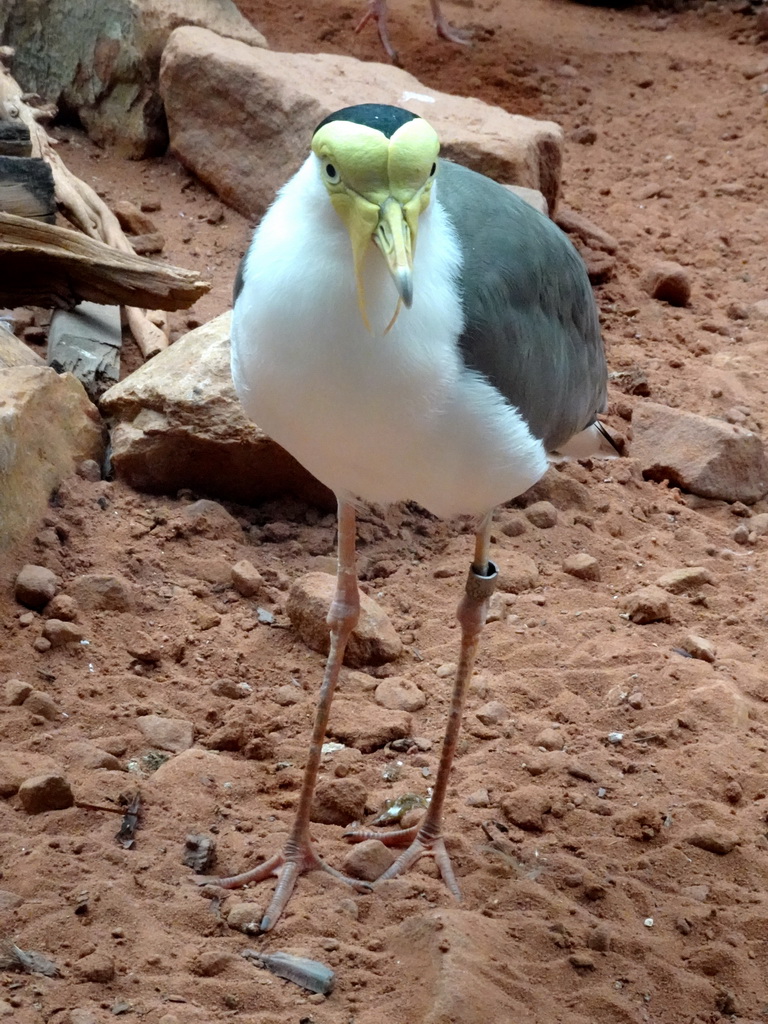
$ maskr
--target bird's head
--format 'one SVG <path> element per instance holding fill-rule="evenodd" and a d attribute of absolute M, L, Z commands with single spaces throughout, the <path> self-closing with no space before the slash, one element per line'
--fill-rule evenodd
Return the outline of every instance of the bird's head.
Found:
<path fill-rule="evenodd" d="M 313 134 L 312 149 L 317 159 L 319 172 L 332 203 L 348 230 L 352 247 L 360 312 L 369 329 L 362 278 L 362 267 L 369 245 L 373 242 L 381 252 L 398 291 L 399 301 L 390 326 L 394 323 L 402 302 L 410 308 L 413 296 L 413 261 L 420 215 L 427 206 L 437 170 L 439 143 L 436 133 L 423 118 L 396 107 L 376 104 L 366 104 L 341 109 L 322 121 Z"/>

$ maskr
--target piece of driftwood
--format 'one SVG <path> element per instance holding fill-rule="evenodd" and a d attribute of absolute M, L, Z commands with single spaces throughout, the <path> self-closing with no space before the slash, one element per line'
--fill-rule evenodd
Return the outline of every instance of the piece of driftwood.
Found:
<path fill-rule="evenodd" d="M 0 121 L 0 155 L 29 158 L 32 154 L 32 145 L 29 127 L 24 123 L 4 121 Z"/>
<path fill-rule="evenodd" d="M 188 308 L 211 287 L 201 280 L 197 272 L 156 262 L 130 252 L 122 251 L 75 231 L 0 212 L 0 306 L 33 305 L 68 309 L 83 300 L 106 304 L 120 304 L 134 309 L 138 306 L 174 310 Z M 151 324 L 160 335 L 163 331 Z"/>
<path fill-rule="evenodd" d="M 96 402 L 102 393 L 118 381 L 120 368 L 120 353 L 122 337 L 120 310 L 118 306 L 97 304 L 92 302 L 82 302 L 73 310 L 55 310 L 51 322 L 48 337 L 48 364 L 59 373 L 70 372 L 80 380 L 92 401 Z"/>
<path fill-rule="evenodd" d="M 39 118 L 46 116 L 46 110 L 37 110 L 24 101 L 24 92 L 10 74 L 0 64 L 0 120 L 26 124 L 30 131 L 33 156 L 40 157 L 49 163 L 53 174 L 57 206 L 67 219 L 91 238 L 99 239 L 121 252 L 133 254 L 133 250 L 115 216 L 93 189 L 69 170 L 56 152 L 52 141 L 38 122 Z M 168 345 L 168 337 L 144 308 L 133 305 L 126 307 L 125 313 L 128 326 L 145 358 L 149 358 Z M 111 297 L 108 302 L 121 301 Z M 18 305 L 26 300 L 17 300 Z"/>
<path fill-rule="evenodd" d="M 51 224 L 55 222 L 56 206 L 52 171 L 48 163 L 38 158 L 0 155 L 0 211 L 31 218 L 39 219 Z"/>

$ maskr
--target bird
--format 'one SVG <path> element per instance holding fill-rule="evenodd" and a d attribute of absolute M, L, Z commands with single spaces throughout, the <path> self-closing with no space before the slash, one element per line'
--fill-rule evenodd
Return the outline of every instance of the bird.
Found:
<path fill-rule="evenodd" d="M 439 155 L 439 136 L 424 118 L 399 107 L 370 103 L 346 107 L 324 118 L 314 131 L 307 159 L 283 187 L 257 227 L 237 273 L 231 332 L 231 377 L 245 413 L 335 493 L 338 507 L 336 584 L 327 619 L 330 643 L 295 819 L 283 850 L 252 869 L 214 882 L 231 888 L 277 875 L 278 881 L 259 928 L 268 932 L 278 921 L 302 872 L 319 869 L 356 888 L 370 887 L 326 865 L 310 837 L 310 813 L 331 705 L 347 641 L 358 619 L 360 602 L 355 562 L 356 512 L 365 503 L 416 502 L 439 517 L 474 516 L 474 553 L 457 613 L 462 638 L 448 721 L 430 804 L 417 828 L 376 835 L 386 843 L 406 847 L 382 878 L 399 876 L 426 854 L 432 855 L 451 894 L 461 897 L 443 837 L 443 810 L 476 651 L 499 571 L 490 556 L 492 510 L 524 492 L 545 474 L 549 453 L 603 453 L 609 449 L 598 417 L 606 405 L 607 369 L 596 304 L 582 259 L 559 227 L 502 185 Z M 352 842 L 370 836 L 362 830 L 347 835 Z"/>
<path fill-rule="evenodd" d="M 368 9 L 355 28 L 355 34 L 359 33 L 371 20 L 375 21 L 381 42 L 390 59 L 397 64 L 399 60 L 398 53 L 391 43 L 388 27 L 388 0 L 368 0 Z M 447 21 L 442 12 L 439 0 L 430 0 L 431 15 L 438 36 L 460 45 L 471 45 L 471 33 L 456 28 Z"/>

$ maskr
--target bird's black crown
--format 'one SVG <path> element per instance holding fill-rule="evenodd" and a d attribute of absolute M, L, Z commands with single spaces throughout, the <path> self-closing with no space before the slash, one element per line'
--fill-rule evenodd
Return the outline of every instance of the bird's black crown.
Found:
<path fill-rule="evenodd" d="M 347 107 L 332 113 L 320 122 L 315 129 L 313 135 L 328 123 L 336 121 L 345 121 L 363 125 L 379 130 L 389 139 L 403 125 L 419 116 L 399 107 L 383 104 L 368 103 Z"/>

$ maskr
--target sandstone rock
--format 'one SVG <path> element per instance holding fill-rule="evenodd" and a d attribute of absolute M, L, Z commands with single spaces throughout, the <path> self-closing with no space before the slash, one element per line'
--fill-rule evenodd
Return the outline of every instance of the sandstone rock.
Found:
<path fill-rule="evenodd" d="M 84 632 L 81 626 L 75 623 L 52 618 L 46 621 L 43 627 L 43 637 L 49 642 L 52 647 L 60 647 L 70 644 L 78 643 L 84 639 Z"/>
<path fill-rule="evenodd" d="M 390 677 L 381 681 L 376 688 L 374 696 L 377 704 L 392 710 L 402 710 L 408 712 L 417 711 L 426 705 L 426 696 L 419 686 L 410 680 L 400 677 Z"/>
<path fill-rule="evenodd" d="M 671 618 L 671 610 L 666 592 L 658 587 L 654 586 L 647 586 L 622 598 L 621 605 L 624 612 L 628 613 L 630 620 L 638 624 L 647 624 L 659 621 L 668 622 Z"/>
<path fill-rule="evenodd" d="M 134 603 L 133 586 L 129 581 L 115 574 L 85 574 L 74 578 L 67 586 L 67 589 L 74 597 L 81 608 L 87 611 L 129 611 L 133 609 Z"/>
<path fill-rule="evenodd" d="M 94 952 L 83 957 L 74 963 L 73 968 L 75 975 L 80 981 L 106 984 L 112 981 L 115 975 L 115 967 L 112 958 L 105 954 L 98 952 Z"/>
<path fill-rule="evenodd" d="M 239 541 L 242 539 L 242 529 L 236 518 L 219 502 L 208 499 L 199 499 L 184 507 L 181 516 L 185 527 L 192 530 L 196 533 L 218 539 L 229 538 Z"/>
<path fill-rule="evenodd" d="M 177 753 L 188 749 L 194 744 L 194 730 L 192 722 L 186 720 L 167 718 L 157 715 L 148 715 L 137 718 L 137 724 L 149 744 L 156 748 Z"/>
<path fill-rule="evenodd" d="M 565 738 L 560 730 L 551 728 L 546 728 L 539 733 L 534 741 L 535 746 L 542 747 L 546 750 L 550 751 L 563 750 L 565 743 Z"/>
<path fill-rule="evenodd" d="M 335 506 L 331 493 L 246 417 L 235 394 L 231 378 L 229 327 L 232 313 L 225 313 L 180 339 L 109 390 L 101 397 L 100 408 L 112 421 L 113 462 L 117 475 L 136 489 L 170 494 L 184 488 L 215 494 L 247 505 L 286 493 L 330 508 Z"/>
<path fill-rule="evenodd" d="M 354 845 L 344 857 L 342 863 L 342 871 L 352 877 L 372 882 L 379 878 L 395 861 L 397 853 L 377 839 L 370 839 Z"/>
<path fill-rule="evenodd" d="M 61 720 L 62 716 L 61 709 L 49 695 L 39 690 L 32 690 L 24 702 L 24 706 L 27 711 L 32 714 L 38 715 L 50 721 L 54 721 Z"/>
<path fill-rule="evenodd" d="M 534 525 L 542 529 L 548 529 L 554 527 L 557 522 L 557 509 L 548 501 L 538 501 L 528 506 L 525 510 L 526 518 Z"/>
<path fill-rule="evenodd" d="M 59 619 L 65 621 L 74 621 L 77 617 L 77 603 L 71 596 L 64 594 L 57 594 L 51 600 L 46 607 L 45 612 L 46 616 Z"/>
<path fill-rule="evenodd" d="M 248 598 L 256 596 L 264 586 L 265 582 L 262 576 L 249 560 L 244 559 L 237 562 L 232 568 L 232 583 L 234 588 L 241 596 Z"/>
<path fill-rule="evenodd" d="M 505 562 L 500 569 L 498 585 L 500 591 L 517 594 L 533 588 L 539 584 L 539 570 L 531 557 L 521 553 L 510 552 L 505 557 Z"/>
<path fill-rule="evenodd" d="M 514 500 L 514 504 L 523 507 L 527 507 L 542 501 L 548 501 L 558 509 L 576 508 L 588 512 L 593 506 L 592 496 L 588 487 L 566 473 L 550 467 L 545 475 L 534 485 Z"/>
<path fill-rule="evenodd" d="M 126 640 L 126 649 L 128 654 L 133 658 L 145 663 L 154 665 L 160 663 L 162 656 L 162 648 L 159 642 L 143 631 L 138 631 Z"/>
<path fill-rule="evenodd" d="M 527 203 L 543 215 L 548 217 L 549 211 L 549 206 L 546 198 L 540 190 L 523 186 L 513 185 L 505 185 L 509 190 Z"/>
<path fill-rule="evenodd" d="M 685 490 L 703 497 L 752 504 L 768 492 L 768 465 L 762 443 L 758 436 L 740 427 L 707 417 L 645 401 L 635 406 L 632 419 L 633 435 L 630 453 L 638 462 L 645 479 L 667 480 Z"/>
<path fill-rule="evenodd" d="M 171 0 L 87 0 L 36 0 L 35 17 L 23 16 L 29 0 L 8 0 L 0 17 L 0 28 L 5 28 L 3 41 L 15 47 L 14 75 L 27 92 L 37 92 L 47 100 L 76 112 L 92 139 L 104 146 L 115 146 L 124 155 L 136 158 L 163 153 L 167 144 L 167 131 L 157 83 L 161 53 L 171 32 L 180 25 L 200 25 L 256 46 L 266 45 L 262 35 L 241 16 L 232 0 L 186 0 L 182 5 Z"/>
<path fill-rule="evenodd" d="M 55 575 L 50 569 L 37 565 L 27 564 L 21 569 L 16 578 L 14 586 L 14 596 L 17 601 L 27 607 L 40 610 L 53 598 L 57 589 L 57 579 Z"/>
<path fill-rule="evenodd" d="M 73 805 L 74 798 L 70 784 L 66 778 L 60 774 L 53 773 L 33 777 L 24 780 L 19 787 L 18 792 L 22 804 L 27 813 L 34 814 L 55 810 L 65 809 Z"/>
<path fill-rule="evenodd" d="M 490 726 L 500 725 L 509 720 L 509 710 L 505 704 L 498 700 L 494 700 L 485 704 L 478 709 L 475 714 L 478 719 L 483 725 Z"/>
<path fill-rule="evenodd" d="M 641 285 L 651 297 L 676 306 L 686 306 L 690 300 L 691 290 L 690 275 L 686 269 L 674 262 L 662 261 L 648 268 L 641 279 Z"/>
<path fill-rule="evenodd" d="M 366 753 L 384 746 L 388 743 L 411 735 L 412 724 L 410 714 L 402 711 L 385 711 L 377 705 L 337 698 L 334 702 L 327 732 L 329 736 Z"/>
<path fill-rule="evenodd" d="M 0 552 L 24 538 L 46 509 L 51 493 L 83 458 L 101 459 L 103 446 L 102 427 L 96 408 L 91 404 L 82 385 L 70 374 L 59 375 L 50 367 L 23 366 L 11 369 L 0 369 L 0 450 L 3 454 L 0 463 Z"/>
<path fill-rule="evenodd" d="M 7 681 L 5 688 L 5 704 L 9 706 L 18 706 L 22 705 L 32 691 L 32 686 L 24 681 L 14 678 L 12 678 Z"/>
<path fill-rule="evenodd" d="M 122 771 L 123 766 L 116 756 L 102 749 L 95 744 L 84 740 L 78 740 L 67 745 L 66 752 L 68 763 L 72 763 L 84 768 L 93 770 L 102 769 L 113 771 Z"/>
<path fill-rule="evenodd" d="M 229 679 L 220 679 L 211 684 L 211 690 L 214 694 L 232 699 L 242 699 L 250 695 L 252 688 L 249 684 Z"/>
<path fill-rule="evenodd" d="M 521 829 L 528 831 L 542 831 L 544 827 L 543 815 L 551 809 L 552 801 L 548 793 L 537 786 L 525 786 L 505 795 L 501 801 L 501 809 L 507 820 Z"/>
<path fill-rule="evenodd" d="M 732 851 L 741 841 L 738 835 L 730 830 L 719 826 L 711 821 L 706 821 L 691 829 L 685 836 L 685 841 L 691 845 L 716 854 L 725 855 Z"/>
<path fill-rule="evenodd" d="M 318 823 L 345 827 L 362 818 L 364 814 L 368 793 L 362 782 L 355 778 L 339 778 L 323 779 L 318 783 L 311 811 L 311 820 Z"/>
<path fill-rule="evenodd" d="M 200 977 L 214 977 L 224 973 L 234 960 L 233 954 L 225 951 L 205 949 L 195 954 L 190 961 L 189 966 L 191 973 Z"/>
<path fill-rule="evenodd" d="M 705 585 L 713 585 L 712 574 L 705 567 L 683 567 L 667 572 L 657 579 L 657 585 L 673 594 L 680 594 L 696 590 Z"/>
<path fill-rule="evenodd" d="M 330 636 L 326 620 L 336 585 L 335 578 L 326 573 L 310 573 L 293 583 L 289 593 L 286 608 L 292 624 L 303 641 L 313 650 L 326 654 L 329 648 Z M 361 605 L 359 621 L 350 637 L 345 654 L 344 663 L 353 668 L 359 668 L 365 665 L 379 665 L 395 660 L 402 652 L 402 644 L 385 613 L 376 602 L 365 594 L 361 594 Z"/>
<path fill-rule="evenodd" d="M 694 634 L 689 634 L 681 643 L 682 649 L 688 652 L 693 658 L 712 663 L 715 661 L 717 650 L 713 642 L 707 639 Z"/>
<path fill-rule="evenodd" d="M 593 556 L 582 552 L 570 556 L 565 559 L 563 563 L 563 570 L 568 574 L 577 578 L 590 581 L 599 581 L 601 577 L 599 563 L 597 559 Z"/>
<path fill-rule="evenodd" d="M 498 180 L 539 190 L 545 195 L 551 212 L 556 204 L 562 159 L 562 131 L 557 125 L 512 115 L 476 100 L 435 92 L 401 69 L 330 54 L 273 53 L 224 39 L 202 29 L 180 28 L 171 37 L 163 55 L 160 80 L 173 150 L 179 158 L 227 202 L 248 216 L 261 216 L 277 190 L 306 158 L 310 137 L 319 122 L 335 110 L 361 102 L 394 103 L 426 116 L 441 137 L 443 154 Z M 232 133 L 231 95 L 237 95 L 248 114 L 239 121 L 237 133 Z"/>
<path fill-rule="evenodd" d="M 227 923 L 230 928 L 239 930 L 247 934 L 258 934 L 260 930 L 260 923 L 264 915 L 264 907 L 251 902 L 242 902 L 234 905 L 227 914 Z"/>
<path fill-rule="evenodd" d="M 0 369 L 6 369 L 19 366 L 44 366 L 46 362 L 26 344 L 20 340 L 0 322 Z"/>
<path fill-rule="evenodd" d="M 154 220 L 141 210 L 139 206 L 126 199 L 122 199 L 113 204 L 112 209 L 116 216 L 120 225 L 127 234 L 138 235 L 156 233 L 158 229 Z"/>

